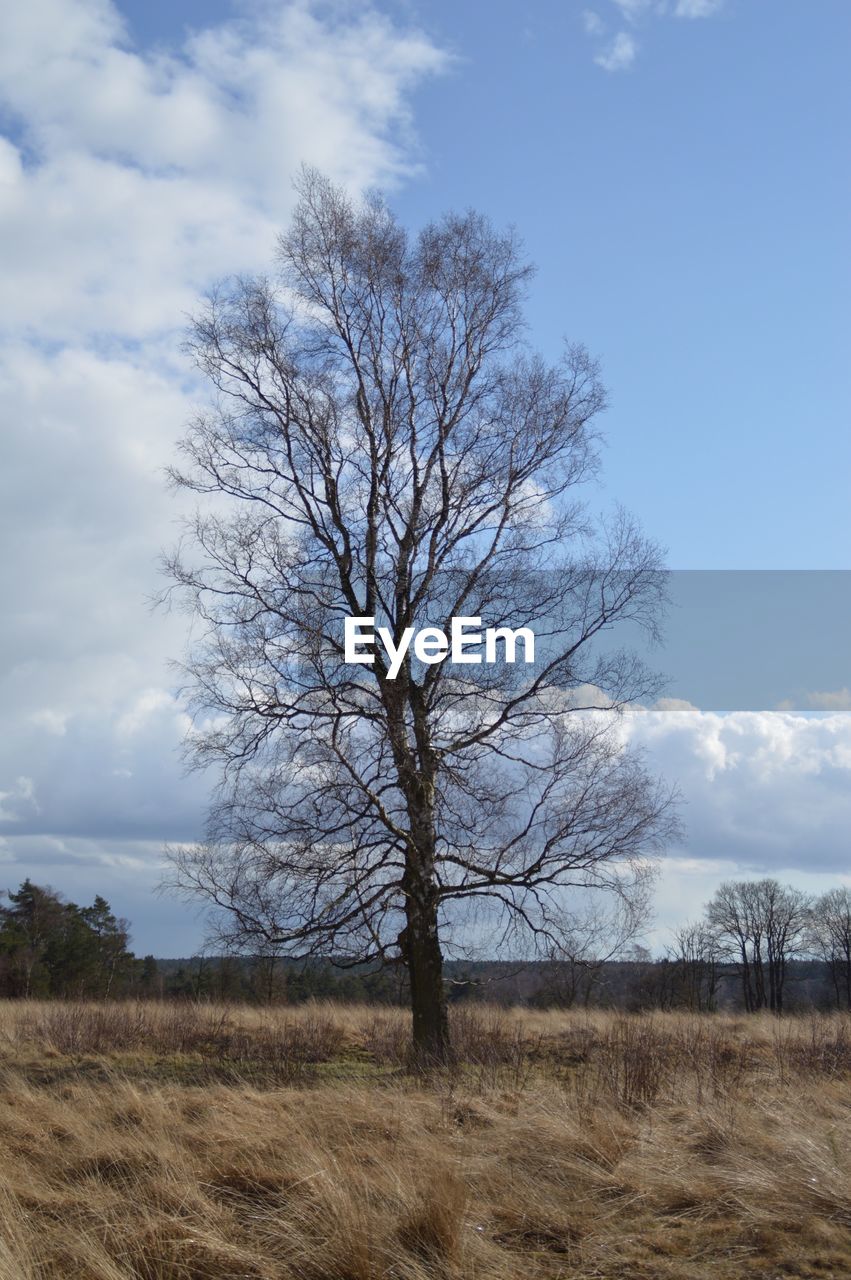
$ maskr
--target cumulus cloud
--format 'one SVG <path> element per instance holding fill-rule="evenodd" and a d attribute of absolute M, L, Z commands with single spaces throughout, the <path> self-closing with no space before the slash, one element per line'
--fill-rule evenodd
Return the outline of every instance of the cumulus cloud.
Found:
<path fill-rule="evenodd" d="M 4 189 L 2 230 L 5 243 L 0 314 L 19 333 L 24 325 L 61 340 L 77 340 L 81 332 L 141 337 L 171 326 L 213 274 L 266 264 L 274 230 L 284 220 L 291 200 L 291 175 L 302 159 L 317 164 L 354 188 L 378 181 L 386 184 L 411 171 L 409 90 L 422 78 L 443 68 L 446 58 L 423 36 L 397 28 L 368 7 L 357 17 L 326 23 L 307 2 L 256 8 L 255 17 L 209 29 L 191 37 L 180 51 L 145 53 L 129 48 L 118 12 L 106 0 L 37 0 L 25 6 L 4 6 L 0 16 L 0 103 L 17 126 L 0 153 Z"/>
<path fill-rule="evenodd" d="M 715 713 L 702 711 L 686 703 L 669 701 L 649 710 L 635 709 L 627 718 L 624 729 L 632 743 L 645 749 L 652 765 L 678 786 L 683 797 L 687 840 L 679 855 L 701 860 L 721 860 L 765 873 L 781 873 L 791 868 L 835 874 L 848 867 L 848 832 L 851 827 L 851 713 L 811 715 L 776 711 Z"/>
<path fill-rule="evenodd" d="M 4 861 L 22 868 L 84 859 L 87 840 L 100 863 L 133 840 L 146 858 L 160 841 L 197 836 L 207 788 L 202 779 L 182 779 L 177 750 L 186 723 L 174 699 L 166 658 L 181 653 L 185 622 L 151 615 L 145 600 L 157 589 L 157 552 L 175 540 L 177 511 L 161 477 L 199 391 L 179 354 L 180 333 L 201 292 L 223 274 L 264 269 L 292 204 L 292 176 L 302 161 L 319 166 L 354 190 L 373 183 L 392 185 L 417 169 L 410 96 L 419 83 L 447 67 L 447 57 L 427 36 L 368 7 L 335 10 L 303 0 L 245 7 L 239 19 L 208 26 L 176 48 L 134 48 L 111 0 L 33 0 L 0 7 L 0 409 L 5 448 L 0 481 L 0 583 L 5 623 L 0 641 L 0 825 Z"/>

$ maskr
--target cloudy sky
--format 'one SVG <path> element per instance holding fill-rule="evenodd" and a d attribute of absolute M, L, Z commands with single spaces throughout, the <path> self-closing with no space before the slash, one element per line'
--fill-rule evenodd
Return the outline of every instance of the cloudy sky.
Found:
<path fill-rule="evenodd" d="M 177 748 L 186 725 L 166 660 L 184 648 L 186 619 L 150 613 L 158 553 L 173 541 L 178 510 L 161 477 L 200 390 L 179 353 L 180 328 L 199 295 L 218 276 L 264 268 L 292 203 L 291 175 L 306 160 L 356 189 L 379 182 L 414 226 L 447 207 L 474 205 L 520 230 L 539 269 L 529 304 L 533 340 L 550 355 L 568 334 L 601 355 L 611 393 L 604 482 L 590 497 L 599 509 L 618 499 L 638 514 L 679 570 L 797 571 L 773 683 L 729 679 L 740 663 L 756 677 L 777 647 L 747 586 L 734 630 L 729 588 L 686 597 L 671 667 L 700 640 L 703 681 L 681 678 L 662 708 L 637 711 L 631 731 L 683 793 L 687 838 L 667 859 L 659 894 L 658 941 L 668 925 L 697 912 L 720 876 L 768 871 L 811 888 L 851 879 L 851 652 L 848 608 L 815 608 L 808 570 L 849 570 L 848 291 L 847 55 L 851 16 L 846 0 L 623 0 L 351 4 L 31 0 L 0 8 L 0 600 L 0 886 L 13 887 L 26 875 L 83 901 L 102 891 L 132 922 L 137 950 L 186 955 L 198 944 L 202 929 L 186 906 L 154 897 L 162 843 L 197 834 L 208 784 L 182 775 Z M 833 573 L 821 599 L 850 599 L 846 573 Z"/>

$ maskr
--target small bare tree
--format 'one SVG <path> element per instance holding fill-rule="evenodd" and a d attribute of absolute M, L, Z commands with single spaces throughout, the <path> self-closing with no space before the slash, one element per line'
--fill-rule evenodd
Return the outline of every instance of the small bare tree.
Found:
<path fill-rule="evenodd" d="M 723 956 L 723 950 L 716 932 L 703 921 L 685 924 L 673 932 L 673 945 L 668 948 L 668 958 L 675 970 L 676 997 L 687 1009 L 695 1011 L 714 1011 L 721 977 L 720 966 Z"/>
<path fill-rule="evenodd" d="M 576 346 L 554 367 L 524 348 L 521 303 L 529 273 L 513 236 L 497 233 L 479 214 L 449 215 L 410 239 L 378 195 L 356 204 L 316 172 L 304 171 L 292 227 L 280 238 L 278 279 L 238 280 L 217 292 L 192 327 L 191 351 L 217 394 L 182 442 L 185 465 L 172 476 L 178 486 L 217 499 L 200 509 L 167 569 L 204 625 L 186 666 L 197 721 L 188 743 L 195 764 L 219 766 L 223 778 L 204 843 L 172 850 L 173 884 L 217 907 L 222 934 L 246 949 L 333 954 L 337 961 L 399 960 L 410 975 L 415 1060 L 442 1062 L 450 1051 L 441 948 L 468 902 L 490 903 L 489 925 L 553 937 L 571 886 L 623 892 L 671 828 L 671 798 L 611 730 L 619 710 L 654 687 L 641 665 L 623 652 L 593 647 L 597 636 L 627 618 L 652 630 L 664 587 L 657 552 L 623 515 L 594 536 L 574 494 L 595 467 L 593 421 L 605 402 L 595 363 Z M 536 664 L 434 662 L 409 650 L 395 674 L 378 646 L 371 666 L 344 662 L 344 618 L 374 617 L 399 645 L 408 628 L 434 624 L 448 632 L 453 617 L 480 617 L 484 626 L 538 626 L 539 652 Z"/>
<path fill-rule="evenodd" d="M 828 966 L 837 1007 L 851 1010 L 851 891 L 845 886 L 831 890 L 817 898 L 813 903 L 808 917 L 807 928 L 808 949 Z"/>
<path fill-rule="evenodd" d="M 554 921 L 545 950 L 548 958 L 541 971 L 543 979 L 539 999 L 569 1009 L 580 1001 L 587 1009 L 595 997 L 600 998 L 599 988 L 604 984 L 607 967 L 614 961 L 623 959 L 649 925 L 652 915 L 652 891 L 655 876 L 649 865 L 641 871 L 637 868 L 622 892 L 617 895 L 580 895 L 586 899 L 566 908 L 558 924 Z"/>

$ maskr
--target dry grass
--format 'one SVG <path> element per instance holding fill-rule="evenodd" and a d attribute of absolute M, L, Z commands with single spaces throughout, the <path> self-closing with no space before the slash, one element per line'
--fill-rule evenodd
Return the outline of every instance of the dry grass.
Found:
<path fill-rule="evenodd" d="M 404 1074 L 407 1021 L 400 1012 L 316 1006 L 270 1012 L 202 1006 L 0 1005 L 0 1280 L 452 1280 L 512 1280 L 519 1277 L 652 1280 L 851 1276 L 851 1023 L 842 1017 L 793 1020 L 455 1011 L 458 1067 L 425 1085 Z"/>

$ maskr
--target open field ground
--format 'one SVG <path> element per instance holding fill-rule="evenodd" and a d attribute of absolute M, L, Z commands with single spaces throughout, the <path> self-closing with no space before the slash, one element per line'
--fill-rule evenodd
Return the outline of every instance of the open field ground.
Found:
<path fill-rule="evenodd" d="M 0 1280 L 492 1280 L 520 1277 L 649 1280 L 851 1276 L 851 1020 L 839 1016 L 777 1021 L 720 1016 L 567 1014 L 455 1009 L 458 1067 L 426 1083 L 404 1073 L 407 1021 L 401 1011 L 314 1006 L 269 1011 L 190 1005 L 82 1005 L 9 1003 L 0 1008 Z"/>

